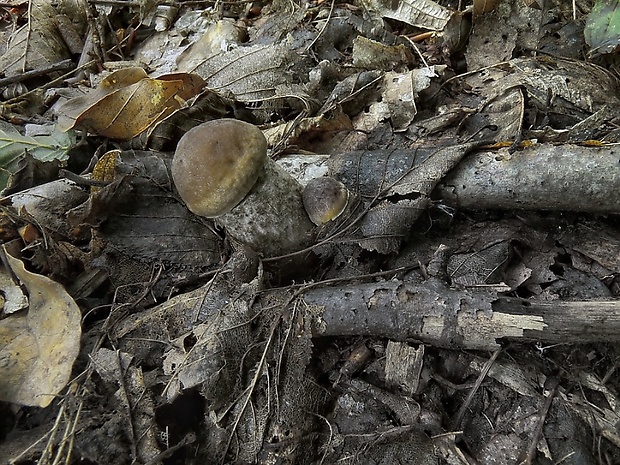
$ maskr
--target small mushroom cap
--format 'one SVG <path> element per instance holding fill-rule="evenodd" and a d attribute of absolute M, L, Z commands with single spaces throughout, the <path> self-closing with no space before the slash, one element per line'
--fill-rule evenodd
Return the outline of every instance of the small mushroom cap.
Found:
<path fill-rule="evenodd" d="M 198 215 L 212 218 L 223 215 L 240 203 L 254 185 L 267 159 L 267 142 L 261 130 L 252 124 L 232 119 L 220 119 L 204 123 L 191 129 L 179 140 L 172 163 L 172 175 L 176 188 L 189 210 Z"/>
<path fill-rule="evenodd" d="M 340 216 L 347 206 L 349 197 L 349 191 L 343 183 L 331 177 L 320 177 L 312 180 L 307 184 L 302 193 L 302 198 L 305 210 L 312 222 L 316 225 L 321 225 L 335 219 Z"/>

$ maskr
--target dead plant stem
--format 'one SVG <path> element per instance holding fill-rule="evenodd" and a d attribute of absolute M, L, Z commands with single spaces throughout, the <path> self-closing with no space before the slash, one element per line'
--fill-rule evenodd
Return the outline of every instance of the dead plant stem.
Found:
<path fill-rule="evenodd" d="M 486 362 L 477 379 L 475 384 L 470 391 L 467 396 L 465 400 L 461 406 L 451 425 L 453 430 L 458 429 L 463 419 L 465 414 L 471 403 L 475 394 L 486 377 L 490 369 L 494 363 L 501 352 L 502 348 L 495 351 L 490 359 Z"/>

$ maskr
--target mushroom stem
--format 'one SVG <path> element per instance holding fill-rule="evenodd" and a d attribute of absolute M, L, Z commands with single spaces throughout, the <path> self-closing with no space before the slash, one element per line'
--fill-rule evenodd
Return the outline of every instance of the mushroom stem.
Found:
<path fill-rule="evenodd" d="M 243 200 L 230 211 L 216 218 L 215 221 L 226 229 L 227 233 L 235 239 L 249 246 L 261 255 L 266 256 L 282 255 L 296 251 L 310 245 L 313 236 L 314 226 L 305 211 L 301 196 L 301 185 L 282 168 L 272 160 L 268 158 L 254 186 Z"/>
<path fill-rule="evenodd" d="M 212 218 L 226 229 L 228 235 L 255 250 L 259 255 L 268 256 L 286 255 L 308 246 L 312 240 L 313 226 L 303 207 L 300 184 L 284 170 L 267 157 L 267 141 L 259 128 L 248 123 L 232 119 L 221 119 L 204 123 L 191 129 L 179 140 L 171 166 L 172 176 L 179 195 L 194 214 Z"/>

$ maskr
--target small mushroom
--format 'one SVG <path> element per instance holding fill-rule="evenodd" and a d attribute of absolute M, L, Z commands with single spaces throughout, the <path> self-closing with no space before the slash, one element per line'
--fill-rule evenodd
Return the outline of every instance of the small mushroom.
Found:
<path fill-rule="evenodd" d="M 343 183 L 331 177 L 321 177 L 312 180 L 307 184 L 302 193 L 304 207 L 309 217 L 314 224 L 319 226 L 337 218 L 344 212 L 348 204 L 349 198 L 349 191 Z"/>
<path fill-rule="evenodd" d="M 189 210 L 198 215 L 214 219 L 236 240 L 249 246 L 263 256 L 281 255 L 296 251 L 310 244 L 312 237 L 313 226 L 304 209 L 301 197 L 301 185 L 267 156 L 267 143 L 262 131 L 253 125 L 235 119 L 220 119 L 204 123 L 188 131 L 179 141 L 172 163 L 172 175 L 176 188 Z"/>

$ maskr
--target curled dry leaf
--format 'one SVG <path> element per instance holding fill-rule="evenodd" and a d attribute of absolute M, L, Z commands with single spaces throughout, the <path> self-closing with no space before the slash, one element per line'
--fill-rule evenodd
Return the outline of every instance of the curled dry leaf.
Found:
<path fill-rule="evenodd" d="M 360 35 L 353 40 L 353 47 L 352 56 L 353 66 L 370 70 L 376 69 L 389 71 L 409 65 L 414 63 L 414 58 L 412 54 L 403 44 L 393 45 L 387 45 L 377 41 L 369 39 Z"/>
<path fill-rule="evenodd" d="M 444 67 L 438 66 L 432 66 L 414 70 L 404 73 L 400 73 L 390 72 L 386 73 L 384 80 L 383 101 L 385 101 L 390 112 L 393 127 L 395 131 L 405 131 L 418 113 L 415 101 L 419 93 L 429 87 L 432 79 L 438 77 L 437 71 L 442 72 Z"/>
<path fill-rule="evenodd" d="M 474 0 L 473 5 L 473 17 L 476 18 L 481 15 L 488 12 L 495 10 L 499 4 L 499 0 Z"/>
<path fill-rule="evenodd" d="M 128 68 L 116 71 L 102 80 L 98 87 L 85 95 L 71 99 L 59 109 L 59 125 L 67 130 L 75 127 L 87 130 L 109 138 L 120 140 L 128 140 L 153 127 L 186 105 L 186 101 L 195 96 L 203 89 L 204 81 L 198 75 L 179 73 L 150 78 L 142 68 Z"/>
<path fill-rule="evenodd" d="M 28 291 L 30 301 L 27 312 L 14 314 L 0 321 L 0 365 L 3 375 L 0 384 L 0 399 L 24 405 L 47 407 L 68 382 L 73 364 L 79 352 L 81 331 L 80 322 L 81 316 L 79 308 L 61 285 L 44 276 L 32 273 L 25 269 L 23 262 L 9 255 L 3 246 L 8 265 Z"/>

